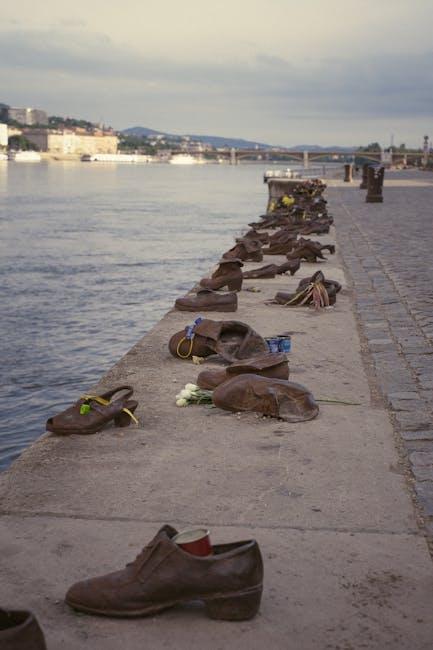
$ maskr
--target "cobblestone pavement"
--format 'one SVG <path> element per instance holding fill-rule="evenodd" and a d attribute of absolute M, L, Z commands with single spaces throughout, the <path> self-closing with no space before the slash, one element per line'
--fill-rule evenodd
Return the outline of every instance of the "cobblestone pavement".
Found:
<path fill-rule="evenodd" d="M 390 172 L 386 175 L 383 204 L 369 204 L 365 202 L 365 191 L 359 189 L 359 178 L 349 186 L 341 184 L 329 188 L 328 195 L 331 211 L 334 215 L 340 249 L 353 284 L 355 305 L 367 353 L 367 359 L 374 368 L 378 387 L 389 406 L 403 451 L 410 464 L 415 492 L 432 550 L 433 530 L 433 272 L 433 174 L 414 172 Z"/>

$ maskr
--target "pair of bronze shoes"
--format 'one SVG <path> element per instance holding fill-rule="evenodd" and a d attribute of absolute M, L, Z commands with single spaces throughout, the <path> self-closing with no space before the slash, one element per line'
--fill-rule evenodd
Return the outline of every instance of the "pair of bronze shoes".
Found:
<path fill-rule="evenodd" d="M 169 525 L 164 525 L 152 541 L 139 553 L 135 560 L 122 569 L 105 575 L 78 582 L 69 589 L 65 598 L 66 603 L 74 609 L 86 613 L 117 617 L 132 617 L 152 615 L 180 604 L 200 600 L 204 605 L 206 614 L 213 619 L 238 621 L 250 619 L 258 612 L 263 588 L 263 563 L 259 545 L 254 539 L 243 541 L 214 545 L 210 555 L 196 556 L 184 550 L 173 541 L 178 531 Z"/>
<path fill-rule="evenodd" d="M 132 421 L 138 423 L 134 413 L 138 405 L 137 401 L 130 399 L 134 392 L 132 386 L 124 385 L 112 389 L 100 395 L 85 394 L 72 406 L 47 420 L 46 430 L 58 435 L 87 434 L 93 434 L 99 431 L 111 421 L 118 427 L 128 427 Z"/>
<path fill-rule="evenodd" d="M 336 295 L 341 289 L 341 284 L 335 280 L 327 280 L 322 271 L 318 271 L 310 277 L 305 278 L 300 281 L 296 290 L 294 293 L 288 292 L 278 292 L 275 296 L 272 302 L 287 306 L 296 306 L 313 304 L 317 307 L 333 306 L 336 302 Z"/>
<path fill-rule="evenodd" d="M 279 265 L 275 264 L 269 264 L 262 267 L 245 272 L 243 274 L 243 279 L 265 279 L 272 278 L 276 275 L 284 274 L 288 272 L 293 276 L 299 269 L 302 261 L 297 257 Z"/>
<path fill-rule="evenodd" d="M 287 357 L 282 353 L 267 353 L 267 354 L 236 362 L 224 369 L 212 370 L 204 370 L 198 375 L 197 382 L 200 388 L 213 390 L 212 400 L 216 407 L 235 412 L 244 411 L 256 412 L 290 422 L 298 422 L 312 419 L 317 416 L 319 409 L 311 393 L 304 387 L 299 384 L 288 381 L 289 375 L 289 369 Z"/>
<path fill-rule="evenodd" d="M 44 636 L 36 618 L 31 612 L 24 610 L 8 610 L 0 608 L 0 650 L 46 650 L 46 646 Z"/>

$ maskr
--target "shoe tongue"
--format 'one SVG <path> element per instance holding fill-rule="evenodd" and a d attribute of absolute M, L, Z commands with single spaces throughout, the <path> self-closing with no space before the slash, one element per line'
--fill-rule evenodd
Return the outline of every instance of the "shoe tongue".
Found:
<path fill-rule="evenodd" d="M 163 525 L 165 526 L 161 527 L 157 534 L 155 535 L 154 540 L 155 541 L 159 539 L 167 538 L 168 537 L 170 539 L 174 537 L 174 536 L 178 534 L 178 531 L 173 527 L 169 525 Z"/>

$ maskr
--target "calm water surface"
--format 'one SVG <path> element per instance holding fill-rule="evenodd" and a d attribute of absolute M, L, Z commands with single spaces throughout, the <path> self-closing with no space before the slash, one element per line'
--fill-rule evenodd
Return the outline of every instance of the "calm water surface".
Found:
<path fill-rule="evenodd" d="M 268 191 L 262 181 L 264 168 L 258 165 L 232 167 L 213 165 L 180 166 L 164 165 L 113 165 L 53 162 L 49 163 L 0 163 L 0 291 L 2 318 L 0 381 L 1 420 L 0 425 L 0 469 L 7 467 L 31 441 L 43 433 L 46 419 L 74 401 L 93 384 L 172 306 L 175 298 L 182 294 L 216 262 L 222 252 L 232 245 L 234 235 L 264 211 Z"/>

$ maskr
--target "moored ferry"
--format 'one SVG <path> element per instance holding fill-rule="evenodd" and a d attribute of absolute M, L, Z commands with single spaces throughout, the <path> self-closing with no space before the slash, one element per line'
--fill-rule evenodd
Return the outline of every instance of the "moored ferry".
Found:
<path fill-rule="evenodd" d="M 206 162 L 202 157 L 196 157 L 189 154 L 175 154 L 170 157 L 169 164 L 183 165 L 202 164 Z"/>

